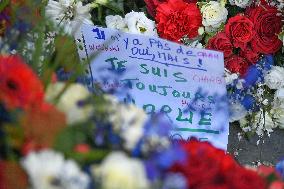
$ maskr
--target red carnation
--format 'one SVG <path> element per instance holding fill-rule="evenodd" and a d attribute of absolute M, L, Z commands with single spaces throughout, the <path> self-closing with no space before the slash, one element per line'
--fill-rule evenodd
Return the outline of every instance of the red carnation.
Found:
<path fill-rule="evenodd" d="M 246 17 L 241 15 L 237 15 L 235 16 L 230 18 L 225 26 L 225 32 L 227 36 L 231 39 L 234 46 L 236 47 L 240 47 L 241 49 L 245 49 L 247 45 L 247 43 L 251 41 L 254 35 L 254 26 L 252 22 Z"/>
<path fill-rule="evenodd" d="M 257 6 L 259 7 L 249 9 L 247 12 L 248 16 L 250 19 L 254 24 L 254 26 L 256 33 L 251 42 L 252 48 L 255 51 L 266 54 L 273 53 L 277 52 L 281 47 L 282 46 L 282 42 L 278 37 L 277 35 L 281 32 L 281 29 L 283 24 L 281 20 L 281 17 L 277 14 L 279 14 L 278 10 L 274 7 L 267 6 L 263 7 L 264 6 Z"/>
<path fill-rule="evenodd" d="M 182 142 L 181 145 L 187 155 L 187 159 L 180 163 L 176 163 L 170 171 L 182 173 L 187 180 L 188 188 L 193 189 L 265 189 L 267 183 L 265 182 L 263 178 L 253 171 L 245 169 L 235 162 L 233 158 L 222 150 L 215 148 L 207 142 L 200 142 L 196 140 L 191 140 L 188 142 Z"/>
<path fill-rule="evenodd" d="M 226 189 L 225 174 L 228 171 L 232 171 L 239 167 L 236 163 L 231 156 L 228 155 L 222 150 L 214 148 L 212 145 L 206 142 L 200 142 L 196 140 L 190 140 L 192 141 L 182 143 L 182 147 L 185 151 L 187 155 L 186 161 L 181 164 L 177 164 L 173 167 L 172 171 L 181 173 L 189 180 L 187 180 L 190 189 L 197 189 L 204 188 L 204 189 L 208 188 L 213 189 L 214 187 L 222 189 Z"/>
<path fill-rule="evenodd" d="M 195 38 L 198 34 L 198 30 L 201 25 L 202 19 L 200 11 L 197 6 L 193 3 L 186 3 L 182 0 L 168 0 L 168 2 L 162 3 L 157 7 L 157 12 L 156 17 L 158 34 L 159 33 L 161 37 L 173 41 L 178 42 L 182 37 L 186 35 L 190 38 Z"/>
<path fill-rule="evenodd" d="M 167 1 L 168 0 L 144 0 L 144 1 L 146 4 L 147 10 L 149 14 L 153 17 L 155 17 L 156 13 L 156 9 L 158 6 L 160 4 Z M 184 2 L 189 3 L 195 3 L 198 1 L 196 0 L 184 0 Z"/>
<path fill-rule="evenodd" d="M 23 108 L 25 109 L 33 105 L 39 104 L 43 102 L 44 95 L 43 86 L 41 82 L 33 71 L 17 56 L 0 56 L 0 100 L 9 108 Z"/>
<path fill-rule="evenodd" d="M 249 64 L 244 58 L 236 55 L 234 55 L 226 59 L 225 60 L 225 67 L 230 71 L 233 73 L 239 73 L 243 77 L 246 72 L 248 68 Z"/>
<path fill-rule="evenodd" d="M 209 39 L 207 47 L 209 49 L 222 51 L 224 54 L 225 59 L 233 54 L 233 46 L 230 41 L 230 40 L 226 35 L 224 32 L 221 32 L 219 33 L 213 37 Z"/>
<path fill-rule="evenodd" d="M 166 1 L 167 0 L 143 0 L 145 1 L 148 13 L 153 17 L 155 17 L 156 13 L 156 9 L 158 5 Z"/>

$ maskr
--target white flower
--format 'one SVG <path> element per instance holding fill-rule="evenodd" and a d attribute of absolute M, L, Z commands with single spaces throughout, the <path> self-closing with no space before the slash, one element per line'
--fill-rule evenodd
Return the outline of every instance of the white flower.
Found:
<path fill-rule="evenodd" d="M 186 45 L 192 48 L 196 48 L 201 49 L 203 48 L 203 45 L 197 40 L 192 41 L 190 44 Z"/>
<path fill-rule="evenodd" d="M 265 111 L 265 114 L 263 110 L 262 110 L 260 110 L 256 115 L 252 124 L 252 128 L 255 129 L 257 134 L 259 135 L 263 135 L 264 130 L 265 131 L 269 133 L 273 131 L 273 128 L 277 127 L 277 126 L 270 115 L 269 115 L 267 111 Z"/>
<path fill-rule="evenodd" d="M 229 0 L 229 1 L 231 5 L 235 5 L 242 8 L 245 8 L 251 5 L 252 1 L 253 0 Z"/>
<path fill-rule="evenodd" d="M 227 9 L 218 2 L 216 1 L 210 1 L 201 8 L 202 17 L 203 17 L 202 23 L 205 27 L 205 31 L 210 32 L 216 31 L 221 25 L 221 24 L 225 23 L 228 15 L 228 13 Z"/>
<path fill-rule="evenodd" d="M 59 0 L 58 2 L 53 0 L 49 0 L 47 5 L 46 8 L 46 17 L 52 20 L 57 26 L 61 26 L 63 27 L 65 32 L 69 34 L 74 34 L 80 27 L 83 23 L 88 24 L 92 24 L 91 17 L 89 13 L 90 9 L 89 6 L 83 6 L 81 1 L 77 0 Z"/>
<path fill-rule="evenodd" d="M 113 16 L 114 15 L 109 15 L 105 17 L 106 21 L 106 24 L 107 28 L 116 29 L 121 31 L 128 32 L 128 28 L 124 20 L 121 16 L 117 15 Z"/>
<path fill-rule="evenodd" d="M 84 189 L 88 188 L 89 182 L 90 180 L 88 176 L 80 170 L 79 166 L 72 160 L 65 160 L 62 154 L 49 150 L 44 150 L 37 153 L 33 152 L 29 153 L 26 157 L 21 160 L 21 164 L 26 171 L 28 175 L 33 189 L 67 189 L 65 188 L 72 189 Z"/>
<path fill-rule="evenodd" d="M 83 86 L 80 84 L 73 84 L 69 86 L 61 96 L 56 106 L 58 109 L 66 114 L 68 124 L 71 124 L 84 121 L 89 118 L 89 117 L 93 111 L 93 107 L 90 105 L 84 105 L 84 104 L 80 106 L 80 103 L 84 103 L 84 99 L 85 101 L 90 95 L 89 91 Z M 66 84 L 61 82 L 58 82 L 49 86 L 48 87 L 45 96 L 46 101 L 51 102 L 53 102 L 58 95 L 64 88 Z"/>
<path fill-rule="evenodd" d="M 284 86 L 284 68 L 277 66 L 273 66 L 271 70 L 266 74 L 264 78 L 265 82 L 266 85 L 271 89 L 278 89 Z"/>
<path fill-rule="evenodd" d="M 101 188 L 104 189 L 145 189 L 149 188 L 149 185 L 145 171 L 143 163 L 138 159 L 128 157 L 125 153 L 121 152 L 111 152 L 98 167 L 94 167 L 92 171 L 95 177 L 101 181 Z"/>
<path fill-rule="evenodd" d="M 200 35 L 200 36 L 204 34 L 204 27 L 199 27 L 198 31 L 198 35 Z"/>
<path fill-rule="evenodd" d="M 237 78 L 238 80 L 238 75 L 236 73 L 232 73 L 228 70 L 225 68 L 225 73 L 224 80 L 225 78 L 226 85 L 232 84 L 234 80 L 235 81 Z"/>
<path fill-rule="evenodd" d="M 135 12 L 133 11 L 125 15 L 125 21 L 128 27 L 130 33 L 137 34 L 142 34 L 152 36 L 158 36 L 157 33 L 155 26 L 155 22 L 147 18 L 144 12 Z"/>
<path fill-rule="evenodd" d="M 244 107 L 244 106 L 239 103 L 230 103 L 230 107 L 229 105 L 230 110 L 230 114 L 229 121 L 232 122 L 240 120 L 246 116 L 248 112 L 247 111 Z"/>
<path fill-rule="evenodd" d="M 284 109 L 284 88 L 281 88 L 277 90 L 274 95 L 273 108 L 280 108 Z"/>
<path fill-rule="evenodd" d="M 272 111 L 273 118 L 275 118 L 275 121 L 278 127 L 282 129 L 284 129 L 284 109 L 282 108 L 274 108 L 270 111 Z"/>
<path fill-rule="evenodd" d="M 143 135 L 144 131 L 144 124 L 146 120 L 147 116 L 143 110 L 136 107 L 135 105 L 131 104 L 128 105 L 124 104 L 120 104 L 115 97 L 108 95 L 105 98 L 111 101 L 111 106 L 109 110 L 109 121 L 114 124 L 113 125 L 115 131 L 119 133 L 122 138 L 124 139 L 125 143 L 124 145 L 126 149 L 130 150 L 134 148 Z"/>

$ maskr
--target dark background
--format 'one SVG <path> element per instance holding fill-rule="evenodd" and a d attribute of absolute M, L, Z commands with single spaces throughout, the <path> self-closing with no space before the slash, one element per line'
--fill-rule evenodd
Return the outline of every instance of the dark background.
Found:
<path fill-rule="evenodd" d="M 249 139 L 242 137 L 239 141 L 238 133 L 243 133 L 237 123 L 232 123 L 234 124 L 230 124 L 230 130 L 228 148 L 228 152 L 233 155 L 238 162 L 244 165 L 255 165 L 259 162 L 266 165 L 274 165 L 280 160 L 284 157 L 284 130 L 279 129 L 275 129 L 270 135 L 270 137 L 266 134 L 261 140 L 258 136 L 254 136 Z M 257 145 L 257 141 L 260 139 L 259 145 Z"/>

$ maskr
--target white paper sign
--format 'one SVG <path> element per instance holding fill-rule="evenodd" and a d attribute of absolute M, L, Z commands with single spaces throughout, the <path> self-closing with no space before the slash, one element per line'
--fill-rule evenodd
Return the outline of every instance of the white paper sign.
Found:
<path fill-rule="evenodd" d="M 176 138 L 187 139 L 194 136 L 202 140 L 208 140 L 216 146 L 223 149 L 227 149 L 229 124 L 228 119 L 228 112 L 225 83 L 223 75 L 224 71 L 224 61 L 223 54 L 219 52 L 201 49 L 194 49 L 158 38 L 141 35 L 135 35 L 89 25 L 84 25 L 81 30 L 84 48 L 80 48 L 79 53 L 82 59 L 88 58 L 92 60 L 89 69 L 89 74 L 93 81 L 92 86 L 99 85 L 103 90 L 111 92 L 115 91 L 115 95 L 122 101 L 131 102 L 142 108 L 149 114 L 163 112 L 174 126 L 174 128 L 171 133 L 171 138 Z"/>

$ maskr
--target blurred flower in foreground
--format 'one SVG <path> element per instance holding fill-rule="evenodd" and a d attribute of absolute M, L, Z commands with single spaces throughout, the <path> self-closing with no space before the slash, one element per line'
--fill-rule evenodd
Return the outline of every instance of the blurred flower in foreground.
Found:
<path fill-rule="evenodd" d="M 1 160 L 0 163 L 0 188 L 3 189 L 27 189 L 28 187 L 28 179 L 26 174 L 17 161 L 9 161 Z"/>
<path fill-rule="evenodd" d="M 98 167 L 94 167 L 92 171 L 96 180 L 96 177 L 101 183 L 101 188 L 104 189 L 145 189 L 149 188 L 149 184 L 146 175 L 143 163 L 139 159 L 131 158 L 122 152 L 111 152 Z"/>
<path fill-rule="evenodd" d="M 68 124 L 72 124 L 78 122 L 86 121 L 90 116 L 93 111 L 93 107 L 91 105 L 87 104 L 86 105 L 86 101 L 91 95 L 89 92 L 83 85 L 79 84 L 73 84 L 67 87 L 65 91 L 64 92 L 63 91 L 66 85 L 65 83 L 57 82 L 59 83 L 52 84 L 48 87 L 46 93 L 45 97 L 46 101 L 50 102 L 54 102 L 59 110 L 65 113 L 67 117 L 67 122 Z M 60 97 L 58 100 L 58 103 L 56 103 L 56 99 L 61 92 L 63 93 Z"/>
<path fill-rule="evenodd" d="M 138 108 L 135 105 L 131 104 L 127 104 L 129 105 L 119 103 L 115 97 L 108 95 L 104 97 L 111 101 L 111 105 L 109 111 L 109 120 L 112 124 L 113 122 L 113 127 L 114 131 L 120 135 L 124 140 L 125 141 L 124 145 L 126 149 L 131 150 L 136 146 L 139 140 L 140 140 L 144 133 L 144 124 L 146 120 L 147 117 L 143 110 Z"/>
<path fill-rule="evenodd" d="M 90 10 L 89 6 L 83 6 L 81 1 L 75 0 L 59 0 L 58 2 L 53 0 L 49 0 L 48 4 L 46 7 L 46 17 L 54 21 L 54 23 L 58 26 L 63 26 L 65 32 L 69 34 L 74 34 L 83 23 L 88 24 L 92 24 L 91 17 L 89 13 Z"/>
<path fill-rule="evenodd" d="M 7 28 L 10 24 L 10 11 L 9 7 L 6 7 L 5 9 L 0 12 L 0 36 L 3 36 Z"/>
<path fill-rule="evenodd" d="M 284 160 L 281 161 L 277 163 L 275 169 L 276 167 L 277 172 L 280 174 L 283 179 L 284 179 Z"/>
<path fill-rule="evenodd" d="M 263 178 L 258 175 L 256 171 L 249 170 L 239 165 L 231 156 L 227 154 L 222 150 L 213 147 L 210 143 L 206 142 L 200 142 L 193 139 L 188 142 L 182 142 L 181 144 L 187 155 L 187 160 L 173 166 L 172 171 L 178 173 L 182 173 L 186 178 L 190 189 L 215 189 L 219 188 L 226 189 L 250 189 L 254 188 L 261 189 L 265 189 L 266 182 Z"/>
<path fill-rule="evenodd" d="M 45 150 L 38 153 L 30 153 L 29 155 L 22 159 L 21 163 L 23 167 L 27 172 L 33 189 L 39 189 L 84 189 L 88 188 L 89 183 L 90 179 L 86 174 L 82 172 L 76 162 L 72 160 L 64 160 L 63 155 L 54 151 L 50 150 Z"/>
<path fill-rule="evenodd" d="M 42 104 L 44 95 L 43 86 L 41 82 L 37 76 L 32 70 L 32 69 L 27 66 L 18 56 L 0 56 L 0 100 L 9 108 L 21 108 L 25 109 L 35 105 Z"/>

